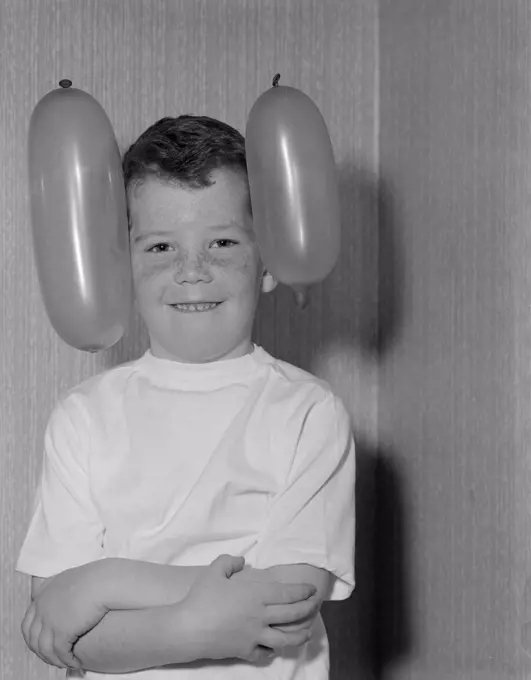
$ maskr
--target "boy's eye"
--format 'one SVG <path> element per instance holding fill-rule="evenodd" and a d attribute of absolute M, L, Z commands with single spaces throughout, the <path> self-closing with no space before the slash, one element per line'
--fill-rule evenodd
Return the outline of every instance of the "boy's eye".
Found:
<path fill-rule="evenodd" d="M 230 244 L 237 245 L 238 242 L 230 239 L 218 239 L 213 243 L 222 244 Z M 225 246 L 220 246 L 223 247 L 227 247 Z"/>
<path fill-rule="evenodd" d="M 167 252 L 167 249 L 171 246 L 167 243 L 157 243 L 147 249 L 147 252 L 156 253 L 163 252 Z"/>

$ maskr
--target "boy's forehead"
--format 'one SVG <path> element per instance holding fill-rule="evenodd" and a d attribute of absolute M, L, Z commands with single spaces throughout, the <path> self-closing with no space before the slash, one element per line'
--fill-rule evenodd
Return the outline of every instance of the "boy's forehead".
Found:
<path fill-rule="evenodd" d="M 182 184 L 152 178 L 148 178 L 128 192 L 128 201 L 132 227 L 143 231 L 152 229 L 162 222 L 169 226 L 178 226 L 184 224 L 195 224 L 199 226 L 220 227 L 230 227 L 247 231 L 251 226 L 248 189 L 244 181 L 234 173 L 220 173 L 214 180 L 214 185 L 202 188 L 192 188 Z"/>

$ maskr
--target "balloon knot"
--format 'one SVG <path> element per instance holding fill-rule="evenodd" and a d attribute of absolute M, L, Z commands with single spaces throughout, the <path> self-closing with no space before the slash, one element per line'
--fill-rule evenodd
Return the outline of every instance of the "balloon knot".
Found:
<path fill-rule="evenodd" d="M 59 86 L 63 88 L 68 88 L 72 86 L 72 81 L 68 79 L 64 79 L 59 82 Z"/>
<path fill-rule="evenodd" d="M 278 87 L 278 83 L 281 77 L 279 73 L 275 75 L 272 82 L 272 86 L 274 87 Z"/>

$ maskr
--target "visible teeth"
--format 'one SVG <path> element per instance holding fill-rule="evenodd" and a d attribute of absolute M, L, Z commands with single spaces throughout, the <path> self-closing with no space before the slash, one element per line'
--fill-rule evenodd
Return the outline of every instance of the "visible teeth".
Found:
<path fill-rule="evenodd" d="M 181 311 L 188 312 L 206 311 L 217 307 L 219 303 L 203 303 L 197 304 L 187 303 L 185 304 L 178 304 L 172 305 L 176 308 Z"/>

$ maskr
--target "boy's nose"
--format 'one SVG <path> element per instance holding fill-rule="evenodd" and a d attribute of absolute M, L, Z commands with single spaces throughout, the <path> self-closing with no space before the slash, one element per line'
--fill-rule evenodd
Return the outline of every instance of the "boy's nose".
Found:
<path fill-rule="evenodd" d="M 174 278 L 177 283 L 192 283 L 200 281 L 207 281 L 211 279 L 206 264 L 202 258 L 191 256 L 193 257 L 188 257 L 176 263 L 174 269 Z"/>

